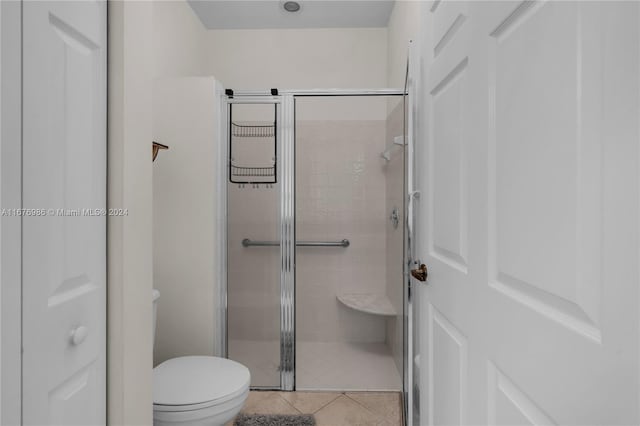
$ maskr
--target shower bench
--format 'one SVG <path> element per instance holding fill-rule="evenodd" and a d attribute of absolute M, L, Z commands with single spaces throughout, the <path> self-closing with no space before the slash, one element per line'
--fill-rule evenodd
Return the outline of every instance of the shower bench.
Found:
<path fill-rule="evenodd" d="M 397 313 L 393 305 L 387 296 L 383 294 L 373 293 L 344 293 L 336 296 L 339 301 L 346 306 L 352 309 L 363 312 L 375 315 L 388 316 L 396 316 Z"/>

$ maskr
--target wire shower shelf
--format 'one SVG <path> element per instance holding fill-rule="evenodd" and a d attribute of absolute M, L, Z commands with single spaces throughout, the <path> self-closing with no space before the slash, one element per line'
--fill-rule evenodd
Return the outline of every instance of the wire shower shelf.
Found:
<path fill-rule="evenodd" d="M 232 135 L 235 137 L 253 137 L 260 138 L 275 137 L 275 125 L 240 125 L 232 122 Z"/>
<path fill-rule="evenodd" d="M 248 106 L 242 105 L 229 105 L 228 123 L 229 151 L 229 168 L 228 172 L 229 182 L 239 184 L 244 188 L 244 184 L 253 184 L 255 189 L 263 185 L 268 186 L 277 183 L 277 105 L 263 105 L 258 108 L 254 105 Z M 261 118 L 254 121 L 234 121 L 233 117 L 247 116 L 245 110 L 249 109 L 254 116 L 258 111 Z M 241 114 L 236 116 L 236 107 Z M 272 119 L 268 118 L 272 114 Z"/>
<path fill-rule="evenodd" d="M 231 172 L 232 176 L 237 177 L 262 177 L 260 178 L 269 177 L 275 177 L 275 166 L 265 167 L 246 167 L 231 165 Z"/>

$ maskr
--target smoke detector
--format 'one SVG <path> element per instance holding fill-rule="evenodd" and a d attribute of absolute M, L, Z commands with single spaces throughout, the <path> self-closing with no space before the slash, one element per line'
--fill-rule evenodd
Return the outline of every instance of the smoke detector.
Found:
<path fill-rule="evenodd" d="M 283 5 L 284 10 L 288 12 L 294 13 L 299 11 L 301 7 L 299 2 L 291 0 L 290 0 L 284 2 Z"/>

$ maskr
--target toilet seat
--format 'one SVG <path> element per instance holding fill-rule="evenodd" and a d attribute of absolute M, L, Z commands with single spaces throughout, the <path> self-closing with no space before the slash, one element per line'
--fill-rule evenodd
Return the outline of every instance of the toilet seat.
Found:
<path fill-rule="evenodd" d="M 216 407 L 239 398 L 245 399 L 247 394 L 250 392 L 248 388 L 237 392 L 227 398 L 220 399 L 197 404 L 174 405 L 158 404 L 154 402 L 153 409 L 156 412 L 165 412 L 169 413 L 174 412 L 183 412 L 201 410 L 213 407 Z"/>
<path fill-rule="evenodd" d="M 153 409 L 157 412 L 181 412 L 201 410 L 216 406 L 220 406 L 239 398 L 244 401 L 249 390 L 250 380 L 250 374 L 248 369 L 235 361 L 217 357 L 203 356 L 186 356 L 167 360 L 153 369 Z"/>

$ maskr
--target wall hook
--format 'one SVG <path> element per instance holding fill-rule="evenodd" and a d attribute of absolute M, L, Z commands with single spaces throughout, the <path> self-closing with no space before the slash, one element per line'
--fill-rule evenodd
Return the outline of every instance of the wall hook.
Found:
<path fill-rule="evenodd" d="M 159 151 L 162 150 L 168 150 L 169 146 L 153 141 L 152 146 L 152 161 L 155 161 Z"/>

